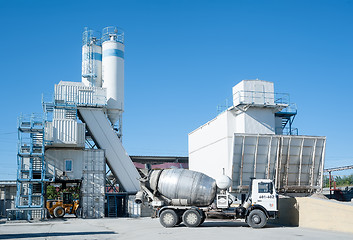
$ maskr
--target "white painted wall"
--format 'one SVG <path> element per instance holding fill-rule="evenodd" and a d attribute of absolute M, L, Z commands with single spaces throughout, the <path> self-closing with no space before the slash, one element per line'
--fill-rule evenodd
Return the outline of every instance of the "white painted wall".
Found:
<path fill-rule="evenodd" d="M 280 117 L 275 117 L 275 134 L 281 135 L 282 133 L 283 135 L 282 124 L 282 118 Z"/>
<path fill-rule="evenodd" d="M 228 112 L 224 112 L 218 116 L 204 125 L 189 134 L 189 169 L 205 173 L 211 177 L 215 178 L 223 173 L 223 168 L 228 171 L 229 167 L 229 161 L 228 161 L 230 149 L 232 141 L 232 136 L 228 136 Z"/>
<path fill-rule="evenodd" d="M 202 172 L 214 178 L 222 174 L 224 167 L 226 175 L 232 176 L 233 168 L 233 147 L 234 149 L 233 137 L 235 133 L 258 134 L 275 134 L 275 122 L 274 109 L 267 106 L 274 103 L 274 88 L 273 83 L 259 80 L 245 80 L 233 87 L 233 93 L 241 92 L 246 92 L 257 91 L 252 97 L 257 97 L 251 99 L 246 97 L 240 100 L 249 102 L 255 100 L 256 107 L 252 107 L 246 108 L 242 111 L 237 108 L 229 109 L 219 115 L 215 118 L 200 127 L 189 134 L 189 169 Z M 238 102 L 234 104 L 240 104 Z"/>
<path fill-rule="evenodd" d="M 49 149 L 45 151 L 45 159 L 48 165 L 47 168 L 47 173 L 57 177 L 61 177 L 63 176 L 65 160 L 72 160 L 73 162 L 73 171 L 71 172 L 66 172 L 66 176 L 70 179 L 81 179 L 83 175 L 84 157 L 84 151 L 82 150 L 56 149 Z"/>
<path fill-rule="evenodd" d="M 245 125 L 245 131 L 242 133 L 264 134 L 274 134 L 275 132 L 275 119 L 273 110 L 269 108 L 249 108 L 244 114 L 244 119 L 242 123 L 240 123 Z"/>

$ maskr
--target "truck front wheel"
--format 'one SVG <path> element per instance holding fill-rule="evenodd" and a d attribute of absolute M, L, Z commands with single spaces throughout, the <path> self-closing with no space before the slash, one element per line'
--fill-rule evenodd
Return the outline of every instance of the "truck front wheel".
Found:
<path fill-rule="evenodd" d="M 256 209 L 251 211 L 246 220 L 248 225 L 253 228 L 261 228 L 265 226 L 267 222 L 267 218 L 264 212 L 260 210 Z"/>
<path fill-rule="evenodd" d="M 202 218 L 200 214 L 197 210 L 193 209 L 188 209 L 190 210 L 185 211 L 182 218 L 184 223 L 187 227 L 196 227 L 200 225 L 201 223 Z"/>
<path fill-rule="evenodd" d="M 168 209 L 166 210 L 164 210 L 160 215 L 160 222 L 163 226 L 167 228 L 172 227 L 173 227 L 177 224 L 179 216 L 178 216 L 174 210 Z"/>

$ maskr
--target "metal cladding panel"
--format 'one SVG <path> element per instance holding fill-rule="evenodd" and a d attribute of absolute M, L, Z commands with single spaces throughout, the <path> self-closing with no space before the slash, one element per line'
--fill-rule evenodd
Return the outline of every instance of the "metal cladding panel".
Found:
<path fill-rule="evenodd" d="M 47 122 L 45 128 L 45 140 L 52 142 L 52 146 L 60 146 L 64 147 L 68 144 L 71 145 L 75 145 L 75 147 L 84 147 L 85 141 L 85 123 L 79 123 L 75 120 L 67 119 L 53 119 L 53 122 Z"/>
<path fill-rule="evenodd" d="M 100 149 L 104 149 L 107 162 L 115 177 L 118 179 L 125 191 L 130 192 L 137 192 L 140 187 L 138 179 L 140 178 L 140 176 L 128 155 L 122 145 L 122 143 L 112 128 L 110 123 L 106 117 L 102 109 L 84 108 L 79 108 L 82 119 L 86 124 L 93 136 L 97 145 L 98 145 Z"/>
<path fill-rule="evenodd" d="M 54 96 L 56 103 L 69 104 L 74 104 L 80 106 L 80 105 L 89 106 L 106 105 L 106 89 L 98 87 L 90 87 L 86 86 L 82 83 L 72 82 L 60 82 L 59 84 L 55 85 L 55 89 Z"/>
<path fill-rule="evenodd" d="M 83 154 L 83 179 L 81 189 L 82 209 L 84 218 L 99 218 L 104 217 L 104 210 L 105 188 L 105 161 L 104 150 L 89 149 L 91 150 L 85 150 Z"/>
<path fill-rule="evenodd" d="M 45 140 L 49 141 L 53 141 L 53 130 L 54 132 L 53 123 L 51 122 L 45 122 L 45 126 L 44 131 L 45 132 L 44 137 L 45 135 Z"/>
<path fill-rule="evenodd" d="M 233 172 L 232 176 L 233 182 L 232 191 L 240 191 L 247 188 L 250 183 L 250 177 L 273 179 L 278 190 L 284 192 L 294 192 L 298 191 L 309 192 L 315 191 L 322 188 L 325 145 L 326 140 L 325 137 L 274 135 L 264 135 L 234 134 L 234 146 L 232 166 Z"/>
<path fill-rule="evenodd" d="M 64 119 L 66 118 L 65 109 L 54 109 L 53 114 L 53 118 L 56 119 Z"/>
<path fill-rule="evenodd" d="M 96 194 L 90 194 L 82 193 L 81 200 L 82 198 L 82 217 L 85 218 L 103 218 L 104 216 L 104 202 L 105 194 L 98 195 Z"/>

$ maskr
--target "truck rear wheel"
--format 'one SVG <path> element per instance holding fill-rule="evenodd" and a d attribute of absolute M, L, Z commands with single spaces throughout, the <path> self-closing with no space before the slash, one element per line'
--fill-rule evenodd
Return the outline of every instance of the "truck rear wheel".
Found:
<path fill-rule="evenodd" d="M 179 217 L 174 210 L 168 209 L 166 210 L 164 210 L 160 215 L 160 222 L 163 226 L 167 228 L 172 227 L 173 227 L 177 224 Z"/>
<path fill-rule="evenodd" d="M 184 223 L 187 227 L 196 227 L 200 225 L 201 223 L 202 218 L 200 214 L 197 210 L 193 209 L 188 209 L 190 210 L 185 211 L 182 218 Z"/>
<path fill-rule="evenodd" d="M 55 208 L 54 211 L 54 215 L 56 218 L 60 218 L 64 216 L 65 214 L 65 209 L 60 206 L 59 206 Z"/>
<path fill-rule="evenodd" d="M 251 211 L 247 218 L 247 223 L 250 227 L 255 228 L 261 228 L 265 226 L 267 222 L 267 218 L 265 214 L 262 210 L 261 210 L 256 209 Z"/>

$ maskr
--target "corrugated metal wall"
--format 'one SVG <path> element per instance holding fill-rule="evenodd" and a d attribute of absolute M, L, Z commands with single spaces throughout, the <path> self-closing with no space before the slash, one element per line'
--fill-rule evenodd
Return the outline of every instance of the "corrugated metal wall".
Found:
<path fill-rule="evenodd" d="M 276 187 L 280 192 L 311 192 L 322 188 L 324 160 L 326 137 L 299 136 L 269 135 L 234 134 L 232 174 L 233 183 L 232 190 L 237 191 L 247 188 L 250 182 L 250 177 L 274 179 Z"/>
<path fill-rule="evenodd" d="M 53 122 L 46 122 L 45 129 L 45 140 L 50 141 L 51 146 L 63 147 L 67 147 L 68 144 L 73 145 L 76 147 L 85 147 L 85 123 L 79 123 L 75 120 L 67 119 L 53 119 Z"/>
<path fill-rule="evenodd" d="M 100 218 L 104 217 L 105 185 L 105 165 L 104 150 L 92 150 L 84 150 L 84 157 L 83 178 L 81 190 L 81 202 L 83 218 Z"/>
<path fill-rule="evenodd" d="M 85 86 L 81 83 L 67 82 L 61 82 L 55 85 L 55 99 L 56 103 L 82 105 L 89 106 L 106 105 L 106 89 L 97 87 L 89 87 Z"/>

